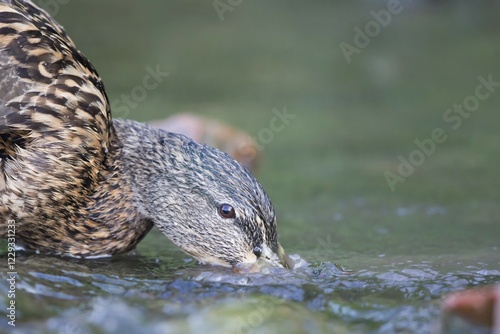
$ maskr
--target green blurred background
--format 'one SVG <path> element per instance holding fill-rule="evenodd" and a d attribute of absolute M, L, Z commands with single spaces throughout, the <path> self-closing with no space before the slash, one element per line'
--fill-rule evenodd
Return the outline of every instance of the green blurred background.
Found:
<path fill-rule="evenodd" d="M 456 131 L 443 121 L 445 111 L 474 93 L 480 75 L 500 81 L 500 22 L 498 1 L 402 1 L 389 24 L 370 40 L 369 45 L 352 55 L 349 64 L 339 45 L 343 42 L 355 46 L 356 28 L 364 29 L 374 18 L 372 12 L 388 11 L 388 1 L 234 1 L 232 6 L 227 2 L 193 1 L 84 1 L 73 1 L 53 7 L 52 11 L 79 47 L 94 64 L 103 78 L 111 101 L 120 101 L 122 94 L 129 94 L 136 85 L 141 85 L 147 67 L 158 68 L 171 74 L 139 104 L 123 116 L 142 121 L 162 118 L 177 112 L 190 111 L 216 118 L 243 129 L 253 136 L 269 125 L 273 108 L 284 109 L 297 117 L 263 149 L 264 160 L 258 177 L 267 189 L 277 208 L 281 235 L 295 252 L 306 251 L 316 237 L 329 233 L 359 248 L 373 237 L 366 231 L 374 224 L 361 217 L 346 219 L 348 214 L 360 215 L 355 203 L 361 202 L 383 226 L 391 218 L 397 233 L 384 236 L 394 247 L 412 252 L 411 243 L 440 247 L 425 227 L 429 216 L 419 217 L 398 234 L 404 217 L 385 217 L 384 212 L 392 213 L 409 206 L 423 215 L 426 207 L 444 207 L 446 212 L 436 233 L 443 237 L 458 224 L 464 225 L 463 240 L 481 223 L 498 232 L 498 224 L 488 224 L 499 217 L 496 205 L 499 198 L 498 155 L 500 92 L 494 92 Z M 413 140 L 430 138 L 432 129 L 443 127 L 448 137 L 404 183 L 398 183 L 393 193 L 384 178 L 385 171 L 397 172 L 399 154 L 406 158 L 417 148 Z M 388 245 L 370 242 L 377 252 L 386 252 Z M 231 8 L 220 15 L 215 7 L 221 8 Z M 474 244 L 485 236 L 475 234 Z M 470 216 L 456 222 L 455 216 Z M 54 2 L 44 3 L 50 11 Z"/>

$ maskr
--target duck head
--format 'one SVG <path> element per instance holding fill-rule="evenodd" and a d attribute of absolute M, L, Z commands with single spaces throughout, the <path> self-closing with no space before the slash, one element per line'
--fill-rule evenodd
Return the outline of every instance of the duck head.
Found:
<path fill-rule="evenodd" d="M 257 262 L 260 258 L 279 263 L 286 268 L 293 268 L 293 263 L 278 242 L 276 218 L 273 206 L 264 189 L 248 170 L 226 154 L 214 148 L 196 143 L 184 136 L 171 133 L 162 130 L 148 129 L 149 135 L 145 135 L 144 130 L 134 131 L 138 137 L 132 134 L 124 137 L 124 153 L 135 166 L 140 160 L 142 165 L 129 167 L 139 200 L 141 209 L 160 231 L 184 251 L 204 263 L 233 267 Z M 129 130 L 140 124 L 127 121 Z"/>

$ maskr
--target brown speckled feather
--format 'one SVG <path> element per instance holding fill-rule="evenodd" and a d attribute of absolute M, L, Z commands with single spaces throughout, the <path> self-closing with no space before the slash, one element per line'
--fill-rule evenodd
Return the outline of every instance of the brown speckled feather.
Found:
<path fill-rule="evenodd" d="M 105 161 L 110 139 L 111 116 L 102 83 L 94 69 L 79 52 L 57 23 L 51 20 L 45 13 L 28 2 L 15 1 L 0 3 L 0 63 L 2 67 L 0 77 L 0 132 L 5 143 L 2 155 L 4 161 L 5 187 L 12 189 L 23 189 L 24 194 L 28 188 L 39 194 L 37 199 L 24 204 L 41 209 L 51 205 L 53 201 L 67 201 L 71 205 L 72 196 L 67 196 L 68 190 L 78 191 L 91 189 L 98 179 L 97 172 Z M 47 177 L 45 184 L 41 189 L 38 183 L 35 189 L 25 173 L 27 167 L 32 175 L 42 174 Z M 58 152 L 58 159 L 53 159 L 52 152 Z M 70 177 L 77 174 L 83 176 L 78 178 Z M 58 185 L 65 188 L 53 189 Z M 27 197 L 33 198 L 29 192 Z"/>
<path fill-rule="evenodd" d="M 48 246 L 58 252 L 70 245 L 60 248 L 64 242 L 63 237 L 86 238 L 92 233 L 96 239 L 108 237 L 109 229 L 103 220 L 117 217 L 113 216 L 110 203 L 130 203 L 132 198 L 107 200 L 104 208 L 102 198 L 115 188 L 127 188 L 126 179 L 115 175 L 120 172 L 119 164 L 112 167 L 120 150 L 109 150 L 110 145 L 120 146 L 118 139 L 113 136 L 109 106 L 102 82 L 95 70 L 60 27 L 46 13 L 29 2 L 13 1 L 0 1 L 0 155 L 1 161 L 0 196 L 0 212 L 2 216 L 17 220 L 18 237 L 24 244 L 44 247 Z M 95 253 L 87 239 L 83 244 L 72 245 L 70 253 L 77 254 Z M 125 210 L 116 210 L 115 215 L 123 215 L 122 220 L 128 220 L 136 216 Z M 85 211 L 93 209 L 95 221 L 88 218 Z M 112 192 L 113 196 L 126 197 L 126 192 Z M 110 224 L 113 231 L 118 227 L 128 225 Z M 148 224 L 141 232 L 148 231 L 152 224 Z M 0 234 L 5 233 L 5 229 L 0 229 Z M 85 234 L 77 233 L 83 230 Z"/>

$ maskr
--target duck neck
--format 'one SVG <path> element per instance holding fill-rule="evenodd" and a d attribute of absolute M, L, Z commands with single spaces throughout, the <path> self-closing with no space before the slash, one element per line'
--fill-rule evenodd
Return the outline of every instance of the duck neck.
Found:
<path fill-rule="evenodd" d="M 129 120 L 115 119 L 114 124 L 117 139 L 120 145 L 121 156 L 114 159 L 120 162 L 120 167 L 124 175 L 124 179 L 128 180 L 133 198 L 133 206 L 142 217 L 151 217 L 152 215 L 150 202 L 151 192 L 155 192 L 155 187 L 152 183 L 156 182 L 158 172 L 162 170 L 168 170 L 167 161 L 158 156 L 162 149 L 163 144 L 157 130 L 143 123 Z M 167 194 L 169 189 L 162 189 L 163 194 Z"/>

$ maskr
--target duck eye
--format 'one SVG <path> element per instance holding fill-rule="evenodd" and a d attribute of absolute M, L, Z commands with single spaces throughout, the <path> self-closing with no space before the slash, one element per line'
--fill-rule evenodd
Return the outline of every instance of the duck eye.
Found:
<path fill-rule="evenodd" d="M 227 204 L 224 204 L 220 205 L 218 210 L 220 215 L 224 218 L 234 218 L 235 216 L 235 210 L 231 205 Z"/>
<path fill-rule="evenodd" d="M 257 256 L 255 257 L 260 258 L 262 254 L 262 249 L 260 247 L 256 246 L 255 248 L 254 246 L 253 253 Z"/>

